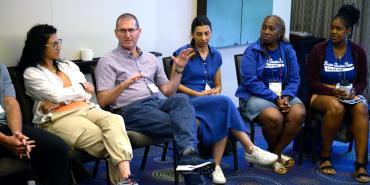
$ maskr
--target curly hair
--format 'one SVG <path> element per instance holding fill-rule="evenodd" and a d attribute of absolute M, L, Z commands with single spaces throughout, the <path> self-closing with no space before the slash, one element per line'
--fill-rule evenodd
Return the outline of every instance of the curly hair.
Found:
<path fill-rule="evenodd" d="M 34 26 L 28 31 L 27 36 L 20 60 L 18 64 L 18 66 L 22 72 L 23 71 L 29 67 L 35 67 L 43 62 L 43 59 L 45 55 L 45 44 L 47 44 L 48 40 L 53 33 L 54 35 L 57 31 L 57 29 L 50 25 L 46 24 L 38 24 Z M 58 69 L 57 65 L 57 61 L 54 61 L 54 66 Z"/>

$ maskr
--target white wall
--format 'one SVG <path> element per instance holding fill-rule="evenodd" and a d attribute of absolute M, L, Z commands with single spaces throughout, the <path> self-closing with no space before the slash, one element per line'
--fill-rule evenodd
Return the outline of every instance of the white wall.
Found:
<path fill-rule="evenodd" d="M 80 59 L 79 50 L 82 48 L 92 48 L 96 50 L 96 58 L 103 55 L 117 46 L 117 41 L 114 35 L 115 22 L 117 17 L 122 13 L 127 12 L 133 13 L 138 17 L 142 32 L 139 42 L 139 46 L 146 51 L 156 51 L 160 52 L 165 56 L 171 55 L 173 51 L 182 45 L 190 41 L 190 27 L 192 19 L 195 17 L 197 0 L 105 0 L 34 0 L 30 1 L 20 0 L 4 0 L 0 2 L 0 62 L 9 66 L 13 66 L 17 64 L 17 60 L 19 59 L 27 31 L 36 23 L 45 23 L 54 25 L 58 30 L 58 36 L 63 39 L 62 52 L 62 56 L 68 59 Z M 233 55 L 241 53 L 245 50 L 246 46 L 226 48 L 219 49 L 223 58 L 222 74 L 223 90 L 223 94 L 227 95 L 237 102 L 234 93 L 237 87 Z M 290 28 L 291 0 L 274 0 L 273 9 L 273 14 L 279 15 L 285 20 L 286 28 Z M 288 29 L 286 35 L 288 38 L 289 32 Z"/>
<path fill-rule="evenodd" d="M 58 36 L 63 39 L 62 52 L 62 57 L 69 59 L 80 59 L 79 50 L 82 48 L 92 48 L 96 50 L 96 56 L 101 56 L 117 46 L 117 41 L 114 35 L 115 22 L 117 17 L 122 13 L 127 12 L 133 13 L 138 17 L 142 32 L 139 42 L 139 46 L 143 49 L 149 51 L 158 51 L 168 55 L 177 47 L 186 42 L 189 36 L 189 25 L 196 12 L 196 0 L 143 0 L 139 1 L 131 0 L 66 0 L 62 1 L 56 0 L 34 0 L 30 1 L 18 0 L 5 0 L 0 2 L 0 62 L 9 66 L 15 66 L 20 57 L 27 31 L 37 23 L 45 23 L 54 25 L 58 30 Z"/>

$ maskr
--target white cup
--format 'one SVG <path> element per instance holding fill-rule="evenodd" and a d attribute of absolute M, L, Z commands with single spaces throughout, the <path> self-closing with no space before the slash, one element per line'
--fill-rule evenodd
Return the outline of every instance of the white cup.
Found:
<path fill-rule="evenodd" d="M 350 95 L 353 87 L 353 84 L 352 83 L 344 84 L 346 85 L 339 83 L 337 83 L 337 88 L 338 88 L 346 92 L 347 95 Z"/>
<path fill-rule="evenodd" d="M 81 55 L 81 60 L 84 61 L 91 61 L 93 60 L 93 56 L 95 53 L 96 52 L 92 49 L 81 49 L 80 53 Z"/>

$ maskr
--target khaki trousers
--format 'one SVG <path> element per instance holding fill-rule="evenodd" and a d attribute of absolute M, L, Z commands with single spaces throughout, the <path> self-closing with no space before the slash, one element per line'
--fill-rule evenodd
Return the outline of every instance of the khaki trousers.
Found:
<path fill-rule="evenodd" d="M 51 121 L 45 123 L 40 126 L 42 128 L 61 137 L 72 149 L 81 149 L 96 157 L 109 157 L 108 161 L 110 174 L 109 179 L 112 184 L 116 184 L 119 179 L 119 173 L 117 165 L 120 161 L 124 161 L 131 160 L 133 155 L 132 153 L 132 149 L 125 127 L 123 119 L 120 115 L 113 114 L 109 112 L 96 108 L 88 107 L 89 108 L 84 108 L 61 112 L 62 113 L 54 113 L 51 117 Z"/>

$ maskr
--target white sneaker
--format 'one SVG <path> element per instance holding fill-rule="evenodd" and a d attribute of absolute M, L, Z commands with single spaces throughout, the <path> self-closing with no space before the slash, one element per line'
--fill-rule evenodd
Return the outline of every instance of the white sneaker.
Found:
<path fill-rule="evenodd" d="M 226 182 L 226 180 L 222 171 L 221 167 L 218 164 L 215 168 L 214 172 L 212 173 L 213 181 L 214 184 L 225 184 Z"/>
<path fill-rule="evenodd" d="M 276 161 L 278 158 L 278 156 L 277 155 L 264 150 L 256 146 L 250 148 L 252 152 L 249 155 L 246 151 L 245 154 L 245 159 L 250 162 L 261 165 L 269 165 Z"/>

